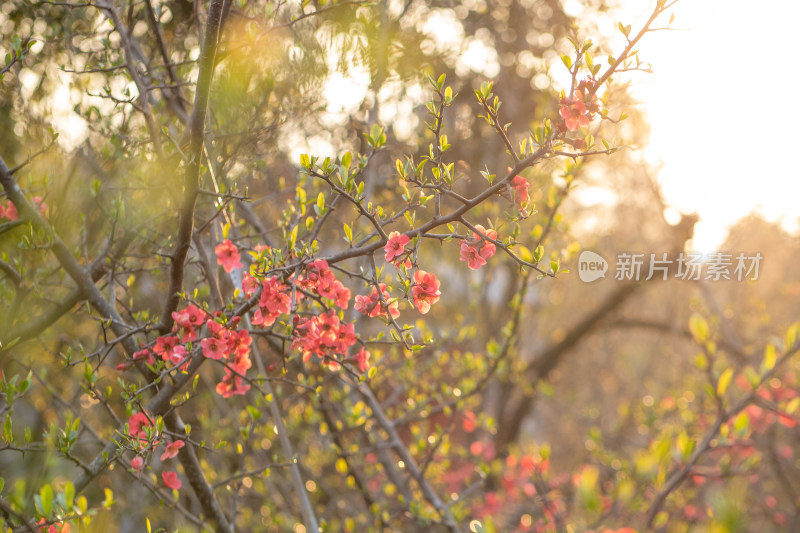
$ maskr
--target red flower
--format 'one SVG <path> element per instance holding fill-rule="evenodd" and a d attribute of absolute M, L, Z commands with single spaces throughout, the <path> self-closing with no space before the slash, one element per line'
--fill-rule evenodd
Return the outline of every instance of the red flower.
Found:
<path fill-rule="evenodd" d="M 469 239 L 464 239 L 461 244 L 460 253 L 460 259 L 467 262 L 470 269 L 476 270 L 485 264 L 487 259 L 495 254 L 496 248 L 494 244 L 483 239 L 485 237 L 496 240 L 498 233 L 494 230 L 487 230 L 481 225 L 476 225 L 476 229 L 478 229 L 479 233 L 473 232 L 473 238 Z"/>
<path fill-rule="evenodd" d="M 511 180 L 511 186 L 514 191 L 514 195 L 518 208 L 521 208 L 524 203 L 528 202 L 529 198 L 528 190 L 529 184 L 527 180 L 523 177 L 518 175 Z"/>
<path fill-rule="evenodd" d="M 511 195 L 508 194 L 508 189 L 504 189 L 499 192 L 500 195 L 515 203 L 519 209 L 522 209 L 525 203 L 529 201 L 529 195 L 528 193 L 529 183 L 524 177 L 517 175 L 511 179 L 510 183 L 511 191 Z M 511 172 L 513 167 L 507 167 L 507 172 Z"/>
<path fill-rule="evenodd" d="M 219 360 L 224 356 L 225 356 L 228 350 L 228 344 L 226 340 L 214 337 L 206 338 L 201 341 L 201 346 L 204 357 Z"/>
<path fill-rule="evenodd" d="M 305 275 L 298 278 L 297 283 L 300 287 L 314 291 L 321 296 L 328 299 L 333 300 L 335 305 L 344 309 L 348 307 L 351 294 L 349 290 L 337 279 L 325 260 L 316 260 L 306 266 L 306 271 Z"/>
<path fill-rule="evenodd" d="M 141 350 L 134 353 L 132 357 L 135 361 L 144 359 L 148 365 L 153 365 L 155 361 L 154 362 L 154 357 L 150 350 L 146 348 Z"/>
<path fill-rule="evenodd" d="M 379 284 L 381 293 L 387 305 L 385 307 L 381 304 L 377 289 L 373 285 L 371 293 L 368 296 L 364 295 L 357 295 L 354 308 L 359 312 L 370 317 L 381 317 L 386 318 L 390 315 L 394 318 L 398 317 L 400 313 L 398 307 L 398 303 L 396 299 L 391 299 L 384 283 Z"/>
<path fill-rule="evenodd" d="M 18 220 L 18 212 L 16 206 L 9 200 L 6 207 L 5 212 L 5 217 L 12 221 Z"/>
<path fill-rule="evenodd" d="M 143 428 L 152 427 L 152 423 L 149 417 L 143 412 L 138 412 L 133 414 L 129 418 L 128 425 L 129 427 L 128 434 L 137 440 L 136 444 L 141 447 L 147 439 L 147 433 Z"/>
<path fill-rule="evenodd" d="M 171 350 L 162 354 L 162 358 L 167 362 L 176 365 L 183 363 L 185 361 L 189 354 L 185 346 L 180 344 L 178 344 Z"/>
<path fill-rule="evenodd" d="M 221 382 L 216 385 L 216 392 L 224 398 L 229 398 L 234 395 L 244 395 L 250 387 L 250 385 L 243 382 L 242 378 L 234 374 L 228 369 L 225 376 Z"/>
<path fill-rule="evenodd" d="M 582 100 L 580 99 L 571 100 L 563 99 L 559 113 L 564 120 L 567 128 L 570 131 L 575 131 L 581 126 L 587 126 L 589 123 L 589 118 L 587 115 L 587 110 Z"/>
<path fill-rule="evenodd" d="M 291 297 L 288 293 L 288 287 L 279 281 L 277 277 L 273 276 L 264 280 L 262 284 L 262 292 L 258 304 L 259 308 L 255 311 L 252 324 L 267 327 L 271 326 L 280 315 L 290 312 Z"/>
<path fill-rule="evenodd" d="M 162 479 L 166 487 L 176 490 L 180 489 L 182 485 L 181 481 L 179 480 L 176 472 L 172 471 L 163 471 L 162 474 Z"/>
<path fill-rule="evenodd" d="M 176 440 L 166 446 L 165 452 L 160 456 L 160 460 L 164 461 L 168 459 L 176 457 L 180 449 L 184 447 L 185 443 L 181 440 Z"/>
<path fill-rule="evenodd" d="M 429 312 L 431 305 L 435 303 L 439 300 L 441 293 L 439 290 L 440 283 L 434 274 L 426 272 L 422 270 L 417 270 L 414 275 L 414 285 L 412 288 L 412 296 L 414 305 L 422 315 Z"/>
<path fill-rule="evenodd" d="M 218 264 L 222 266 L 225 271 L 229 273 L 235 268 L 243 268 L 240 258 L 239 252 L 235 245 L 230 240 L 226 239 L 224 241 L 215 247 L 215 252 Z"/>
<path fill-rule="evenodd" d="M 38 196 L 34 196 L 33 201 L 35 205 L 39 206 L 39 210 L 41 215 L 45 217 L 47 209 L 47 204 L 43 201 L 42 197 Z"/>
<path fill-rule="evenodd" d="M 205 313 L 195 305 L 191 304 L 182 310 L 173 312 L 171 316 L 175 322 L 177 328 L 181 329 L 180 340 L 183 342 L 189 342 L 197 339 L 197 334 L 195 328 L 203 324 L 205 317 Z"/>
<path fill-rule="evenodd" d="M 133 470 L 137 471 L 141 471 L 143 467 L 143 458 L 140 456 L 136 456 L 131 460 L 130 465 Z"/>
<path fill-rule="evenodd" d="M 242 289 L 244 293 L 246 298 L 250 298 L 256 291 L 260 284 L 259 280 L 255 277 L 250 275 L 248 272 L 244 272 L 243 276 L 242 285 Z"/>
<path fill-rule="evenodd" d="M 163 359 L 168 360 L 171 353 L 180 340 L 174 336 L 161 336 L 156 339 L 157 340 L 152 350 Z"/>
<path fill-rule="evenodd" d="M 322 360 L 323 364 L 334 370 L 338 368 L 337 356 L 343 355 L 357 340 L 354 330 L 354 324 L 342 323 L 338 317 L 332 310 L 325 314 L 299 319 L 295 327 L 295 337 L 292 343 L 292 348 L 301 352 L 303 362 L 309 361 L 313 355 Z"/>
<path fill-rule="evenodd" d="M 385 260 L 394 264 L 397 265 L 395 258 L 402 256 L 405 252 L 405 245 L 411 241 L 409 237 L 396 231 L 390 233 L 388 241 L 384 248 L 385 252 Z"/>
<path fill-rule="evenodd" d="M 355 356 L 355 359 L 358 366 L 360 372 L 363 373 L 369 370 L 370 366 L 369 360 L 371 356 L 370 352 L 363 347 L 359 351 Z"/>
<path fill-rule="evenodd" d="M 41 526 L 39 531 L 43 532 L 52 533 L 70 533 L 70 525 L 63 523 L 54 523 L 48 526 L 44 518 L 41 518 L 36 524 Z"/>

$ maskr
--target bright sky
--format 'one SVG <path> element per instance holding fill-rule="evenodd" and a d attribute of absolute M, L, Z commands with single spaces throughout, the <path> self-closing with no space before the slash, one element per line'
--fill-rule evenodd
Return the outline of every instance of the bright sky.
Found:
<path fill-rule="evenodd" d="M 790 156 L 800 135 L 793 129 L 800 126 L 796 61 L 797 23 L 800 18 L 800 2 L 793 0 L 681 0 L 673 8 L 676 17 L 672 27 L 691 29 L 687 31 L 667 31 L 647 35 L 640 45 L 640 56 L 653 64 L 654 74 L 640 76 L 635 89 L 637 97 L 643 101 L 652 127 L 651 145 L 646 152 L 647 158 L 664 163 L 659 176 L 667 202 L 685 212 L 697 211 L 703 220 L 696 229 L 694 248 L 700 251 L 714 251 L 724 238 L 728 226 L 755 210 L 769 220 L 780 220 L 788 230 L 796 231 L 800 215 L 800 166 Z M 626 0 L 640 9 L 645 2 Z"/>

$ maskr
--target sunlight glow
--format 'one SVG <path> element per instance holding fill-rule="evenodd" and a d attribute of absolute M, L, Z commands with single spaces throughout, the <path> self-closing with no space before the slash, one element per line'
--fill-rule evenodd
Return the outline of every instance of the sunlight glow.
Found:
<path fill-rule="evenodd" d="M 643 102 L 652 130 L 650 145 L 645 154 L 651 162 L 664 164 L 658 176 L 667 200 L 673 207 L 685 212 L 697 211 L 703 221 L 696 228 L 694 247 L 701 251 L 713 251 L 724 238 L 728 227 L 753 211 L 772 221 L 780 221 L 787 230 L 796 230 L 800 212 L 798 172 L 795 162 L 785 156 L 784 150 L 798 138 L 793 129 L 800 121 L 800 107 L 794 103 L 794 88 L 790 86 L 796 22 L 800 16 L 800 3 L 780 0 L 766 0 L 757 4 L 740 0 L 679 1 L 674 7 L 675 17 L 673 27 L 689 30 L 655 32 L 645 37 L 640 47 L 642 58 L 653 64 L 654 74 L 640 76 L 634 86 L 634 94 Z"/>

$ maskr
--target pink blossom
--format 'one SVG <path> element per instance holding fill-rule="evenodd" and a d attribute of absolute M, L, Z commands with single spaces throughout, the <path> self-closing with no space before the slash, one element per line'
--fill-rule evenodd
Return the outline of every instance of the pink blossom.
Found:
<path fill-rule="evenodd" d="M 439 300 L 441 293 L 439 289 L 440 283 L 434 274 L 421 270 L 417 270 L 414 274 L 414 284 L 412 288 L 412 295 L 414 305 L 421 314 L 425 314 L 429 312 L 431 305 L 435 303 Z"/>
<path fill-rule="evenodd" d="M 204 357 L 216 360 L 220 360 L 228 351 L 228 342 L 222 339 L 214 337 L 206 338 L 200 342 Z"/>
<path fill-rule="evenodd" d="M 411 240 L 408 236 L 395 231 L 389 234 L 387 243 L 384 248 L 385 252 L 385 261 L 395 263 L 396 259 L 405 253 L 405 246 Z"/>
<path fill-rule="evenodd" d="M 153 352 L 162 357 L 162 359 L 167 360 L 168 358 L 168 354 L 174 350 L 175 346 L 178 344 L 179 340 L 176 336 L 161 336 L 156 339 L 156 342 L 153 348 Z"/>
<path fill-rule="evenodd" d="M 357 295 L 354 309 L 359 312 L 370 317 L 380 317 L 387 318 L 390 314 L 392 318 L 396 318 L 400 315 L 397 299 L 390 297 L 386 284 L 379 284 L 381 294 L 386 303 L 386 307 L 381 304 L 377 289 L 373 285 L 371 293 L 368 296 L 364 295 Z"/>
<path fill-rule="evenodd" d="M 41 215 L 45 217 L 47 209 L 47 204 L 43 201 L 42 197 L 38 196 L 34 196 L 33 201 L 35 205 L 39 206 L 39 210 Z"/>
<path fill-rule="evenodd" d="M 250 388 L 250 384 L 243 383 L 241 376 L 238 376 L 227 370 L 226 375 L 221 382 L 216 385 L 216 392 L 224 398 L 229 398 L 234 395 L 243 395 Z"/>
<path fill-rule="evenodd" d="M 250 275 L 249 273 L 245 272 L 243 275 L 242 285 L 242 289 L 246 298 L 250 298 L 254 294 L 258 288 L 260 284 L 259 280 L 255 277 Z"/>
<path fill-rule="evenodd" d="M 497 240 L 497 232 L 491 229 L 487 230 L 482 225 L 476 225 L 477 232 L 473 232 L 473 237 L 462 240 L 460 251 L 460 259 L 467 262 L 470 269 L 476 270 L 485 264 L 487 259 L 495 254 L 496 248 L 493 243 L 483 239 L 484 236 L 494 240 Z"/>
<path fill-rule="evenodd" d="M 224 241 L 215 247 L 215 252 L 218 264 L 222 266 L 225 271 L 229 273 L 233 271 L 234 268 L 244 268 L 240 260 L 240 255 L 236 246 L 229 240 L 226 239 Z"/>
<path fill-rule="evenodd" d="M 168 459 L 176 457 L 180 449 L 184 447 L 185 442 L 181 440 L 176 440 L 166 446 L 165 452 L 160 456 L 160 460 L 164 461 Z"/>
<path fill-rule="evenodd" d="M 355 359 L 358 366 L 360 372 L 363 373 L 369 370 L 370 366 L 369 360 L 371 355 L 363 346 L 355 356 Z"/>
<path fill-rule="evenodd" d="M 134 361 L 140 360 L 144 359 L 147 364 L 152 366 L 155 363 L 153 353 L 149 349 L 145 348 L 132 354 L 132 357 Z"/>
<path fill-rule="evenodd" d="M 129 429 L 128 434 L 137 440 L 137 444 L 141 446 L 147 438 L 147 433 L 143 428 L 152 427 L 152 423 L 149 417 L 143 412 L 138 412 L 133 414 L 129 417 L 128 424 Z"/>
<path fill-rule="evenodd" d="M 143 458 L 140 456 L 136 456 L 131 460 L 130 464 L 131 468 L 136 471 L 141 471 L 143 467 Z"/>
<path fill-rule="evenodd" d="M 518 208 L 521 208 L 524 203 L 528 202 L 529 198 L 528 187 L 529 189 L 529 182 L 524 177 L 517 175 L 511 181 L 511 186 L 514 191 L 514 195 Z"/>
<path fill-rule="evenodd" d="M 581 99 L 571 100 L 563 99 L 559 113 L 565 121 L 566 126 L 569 131 L 575 131 L 581 126 L 587 126 L 589 123 L 589 118 L 587 115 L 587 110 L 582 100 Z"/>
<path fill-rule="evenodd" d="M 175 365 L 183 363 L 188 356 L 188 351 L 184 345 L 179 344 L 174 347 L 171 351 L 162 356 L 164 360 Z"/>
<path fill-rule="evenodd" d="M 290 309 L 291 302 L 291 298 L 288 292 L 288 287 L 279 281 L 277 277 L 273 276 L 265 279 L 262 283 L 262 290 L 258 305 L 258 309 L 255 311 L 252 324 L 267 327 L 271 326 L 280 315 L 288 313 Z"/>
<path fill-rule="evenodd" d="M 181 481 L 179 480 L 176 472 L 172 471 L 163 471 L 162 474 L 162 479 L 166 487 L 176 490 L 180 489 L 182 485 Z"/>
<path fill-rule="evenodd" d="M 45 519 L 41 518 L 36 524 L 42 527 L 38 530 L 42 532 L 46 531 L 48 533 L 70 533 L 70 525 L 66 523 L 60 522 L 56 522 L 48 526 Z"/>
<path fill-rule="evenodd" d="M 9 200 L 6 207 L 5 212 L 5 217 L 12 221 L 18 220 L 18 212 L 16 206 Z"/>

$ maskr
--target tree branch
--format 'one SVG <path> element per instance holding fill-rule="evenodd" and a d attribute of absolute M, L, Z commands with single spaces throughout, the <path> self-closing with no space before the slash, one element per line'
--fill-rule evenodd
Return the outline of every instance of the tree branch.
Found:
<path fill-rule="evenodd" d="M 194 211 L 199 189 L 200 169 L 204 139 L 204 128 L 217 51 L 223 0 L 211 0 L 206 27 L 205 38 L 200 57 L 198 78 L 193 111 L 189 123 L 190 140 L 189 155 L 184 181 L 184 194 L 180 214 L 177 241 L 171 263 L 169 288 L 166 303 L 162 314 L 160 332 L 166 332 L 170 330 L 174 322 L 171 316 L 178 306 L 183 285 L 185 263 L 191 242 L 194 225 Z"/>

